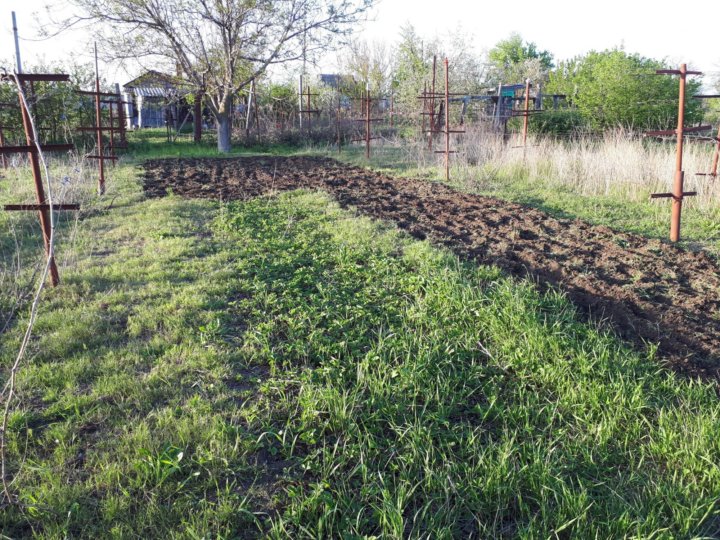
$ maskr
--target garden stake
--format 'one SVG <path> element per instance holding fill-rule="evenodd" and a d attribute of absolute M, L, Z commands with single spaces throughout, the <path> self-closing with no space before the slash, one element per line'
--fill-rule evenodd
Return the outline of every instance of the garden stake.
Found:
<path fill-rule="evenodd" d="M 720 156 L 720 126 L 718 129 L 717 136 L 713 139 L 717 142 L 712 162 L 711 171 L 710 173 L 696 173 L 697 176 L 710 176 L 716 179 L 717 175 L 718 163 Z M 720 98 L 720 95 L 694 95 L 693 98 L 700 99 L 715 99 Z"/>
<path fill-rule="evenodd" d="M 382 121 L 382 118 L 370 118 L 371 108 L 371 103 L 373 100 L 370 96 L 369 84 L 366 88 L 366 91 L 361 99 L 361 104 L 365 117 L 353 119 L 354 121 L 363 122 L 365 125 L 365 135 L 363 138 L 353 139 L 352 142 L 365 142 L 365 153 L 366 159 L 370 159 L 370 141 L 380 137 L 371 136 L 371 123 Z"/>
<path fill-rule="evenodd" d="M 41 145 L 39 150 L 35 142 L 35 134 L 29 111 L 26 106 L 23 97 L 25 82 L 36 81 L 69 81 L 69 76 L 65 74 L 18 74 L 14 75 L 2 75 L 0 80 L 7 81 L 19 81 L 18 95 L 26 141 L 26 145 L 18 146 L 0 146 L 0 153 L 5 154 L 27 152 L 31 166 L 35 187 L 37 204 L 4 205 L 4 211 L 38 211 L 41 225 L 46 256 L 48 260 L 52 286 L 57 286 L 59 282 L 59 275 L 50 244 L 51 232 L 51 225 L 50 212 L 57 210 L 78 210 L 80 205 L 74 204 L 50 205 L 47 200 L 42 181 L 40 163 L 38 155 L 39 151 L 51 151 L 63 152 L 71 150 L 75 147 L 71 144 L 55 144 Z"/>
<path fill-rule="evenodd" d="M 77 91 L 77 94 L 93 96 L 95 101 L 96 125 L 91 127 L 85 126 L 75 128 L 79 131 L 88 131 L 96 133 L 96 142 L 97 154 L 84 156 L 90 159 L 97 159 L 99 163 L 99 169 L 98 192 L 102 196 L 105 192 L 105 173 L 104 162 L 108 160 L 113 162 L 119 158 L 112 154 L 113 146 L 112 140 L 115 129 L 113 125 L 106 127 L 102 126 L 101 105 L 101 96 L 114 97 L 120 99 L 121 95 L 112 93 L 105 93 L 100 91 L 97 47 L 95 43 L 95 91 Z M 110 132 L 110 147 L 111 155 L 105 155 L 103 141 L 103 132 Z"/>
<path fill-rule="evenodd" d="M 307 113 L 307 132 L 309 137 L 311 134 L 311 115 L 315 114 L 319 115 L 321 111 L 318 109 L 311 109 L 311 96 L 316 96 L 319 94 L 314 94 L 310 92 L 310 88 L 309 85 L 305 87 L 307 91 L 304 93 L 301 86 L 300 97 L 300 102 L 302 105 L 302 98 L 305 97 L 307 98 L 307 109 L 300 108 L 300 117 L 302 123 L 302 115 Z"/>
<path fill-rule="evenodd" d="M 668 74 L 679 75 L 679 88 L 678 121 L 677 130 L 654 131 L 646 132 L 651 136 L 665 136 L 675 134 L 677 139 L 676 162 L 673 190 L 671 193 L 660 193 L 652 194 L 650 198 L 672 198 L 670 240 L 676 243 L 680 238 L 682 203 L 685 196 L 696 196 L 696 192 L 684 192 L 683 150 L 684 134 L 692 132 L 706 131 L 711 126 L 701 126 L 690 128 L 684 128 L 686 75 L 702 75 L 702 72 L 688 71 L 686 64 L 682 64 L 679 70 L 657 70 L 655 74 Z"/>
<path fill-rule="evenodd" d="M 450 127 L 449 113 L 450 95 L 465 95 L 463 94 L 452 94 L 449 90 L 449 63 L 447 57 L 444 61 L 445 73 L 445 91 L 441 94 L 437 94 L 437 97 L 441 97 L 444 99 L 443 103 L 444 107 L 445 123 L 444 129 L 432 129 L 432 116 L 431 119 L 431 128 L 429 132 L 431 136 L 435 133 L 441 133 L 445 134 L 445 149 L 434 152 L 445 154 L 445 175 L 446 181 L 449 181 L 450 158 L 450 154 L 458 152 L 450 150 L 450 137 L 452 133 L 464 133 L 464 130 L 451 130 Z M 429 99 L 434 100 L 435 96 L 430 94 Z"/>

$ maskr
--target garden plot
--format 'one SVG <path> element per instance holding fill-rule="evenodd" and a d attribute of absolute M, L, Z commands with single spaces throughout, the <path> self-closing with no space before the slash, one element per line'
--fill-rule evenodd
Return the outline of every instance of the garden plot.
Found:
<path fill-rule="evenodd" d="M 393 222 L 414 236 L 448 246 L 461 255 L 479 262 L 493 264 L 516 276 L 530 276 L 542 286 L 559 287 L 590 319 L 608 321 L 618 334 L 639 346 L 656 342 L 663 357 L 680 371 L 714 377 L 720 374 L 720 323 L 717 316 L 720 305 L 720 276 L 718 265 L 705 253 L 687 251 L 660 241 L 614 231 L 606 227 L 590 225 L 579 220 L 556 219 L 538 210 L 492 198 L 459 192 L 441 184 L 409 179 L 398 179 L 324 158 L 302 157 L 244 157 L 231 159 L 167 159 L 146 161 L 145 190 L 150 196 L 162 196 L 170 189 L 179 196 L 219 199 L 226 201 L 247 199 L 275 192 L 303 188 L 328 191 L 345 207 L 354 207 L 363 214 Z"/>

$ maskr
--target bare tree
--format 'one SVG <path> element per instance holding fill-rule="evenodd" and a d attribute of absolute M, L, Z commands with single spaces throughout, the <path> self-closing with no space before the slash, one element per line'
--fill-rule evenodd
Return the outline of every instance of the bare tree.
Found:
<path fill-rule="evenodd" d="M 370 42 L 362 40 L 353 40 L 340 59 L 340 69 L 360 82 L 369 84 L 371 92 L 376 95 L 388 93 L 390 85 L 389 77 L 391 64 L 389 49 L 385 43 L 378 41 Z"/>
<path fill-rule="evenodd" d="M 84 21 L 104 22 L 100 28 L 101 38 L 118 58 L 137 58 L 147 56 L 163 58 L 182 69 L 189 83 L 206 94 L 208 104 L 216 120 L 218 131 L 218 151 L 229 152 L 230 146 L 232 97 L 271 66 L 305 58 L 339 47 L 376 0 L 70 0 L 82 12 L 63 24 L 65 28 Z"/>

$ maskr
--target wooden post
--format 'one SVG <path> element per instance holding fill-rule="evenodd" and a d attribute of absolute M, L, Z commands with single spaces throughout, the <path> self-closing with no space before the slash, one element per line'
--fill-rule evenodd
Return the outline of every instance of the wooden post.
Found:
<path fill-rule="evenodd" d="M 530 84 L 530 80 L 526 79 L 525 89 L 524 104 L 524 110 L 523 133 L 523 146 L 526 145 L 528 129 L 529 121 L 529 102 Z"/>
<path fill-rule="evenodd" d="M 536 96 L 535 101 L 535 110 L 541 110 L 542 108 L 542 81 L 537 84 Z"/>
<path fill-rule="evenodd" d="M 500 83 L 498 87 L 497 94 L 497 100 L 495 112 L 495 117 L 494 121 L 495 125 L 499 127 L 501 120 L 502 96 L 502 83 Z"/>

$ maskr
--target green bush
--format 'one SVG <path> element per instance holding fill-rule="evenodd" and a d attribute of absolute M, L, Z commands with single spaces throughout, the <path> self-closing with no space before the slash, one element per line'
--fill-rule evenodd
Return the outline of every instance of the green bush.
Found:
<path fill-rule="evenodd" d="M 547 135 L 562 136 L 571 134 L 581 132 L 587 128 L 587 124 L 581 113 L 575 109 L 562 109 L 558 110 L 551 110 L 530 118 L 529 125 L 529 129 L 531 133 Z"/>

